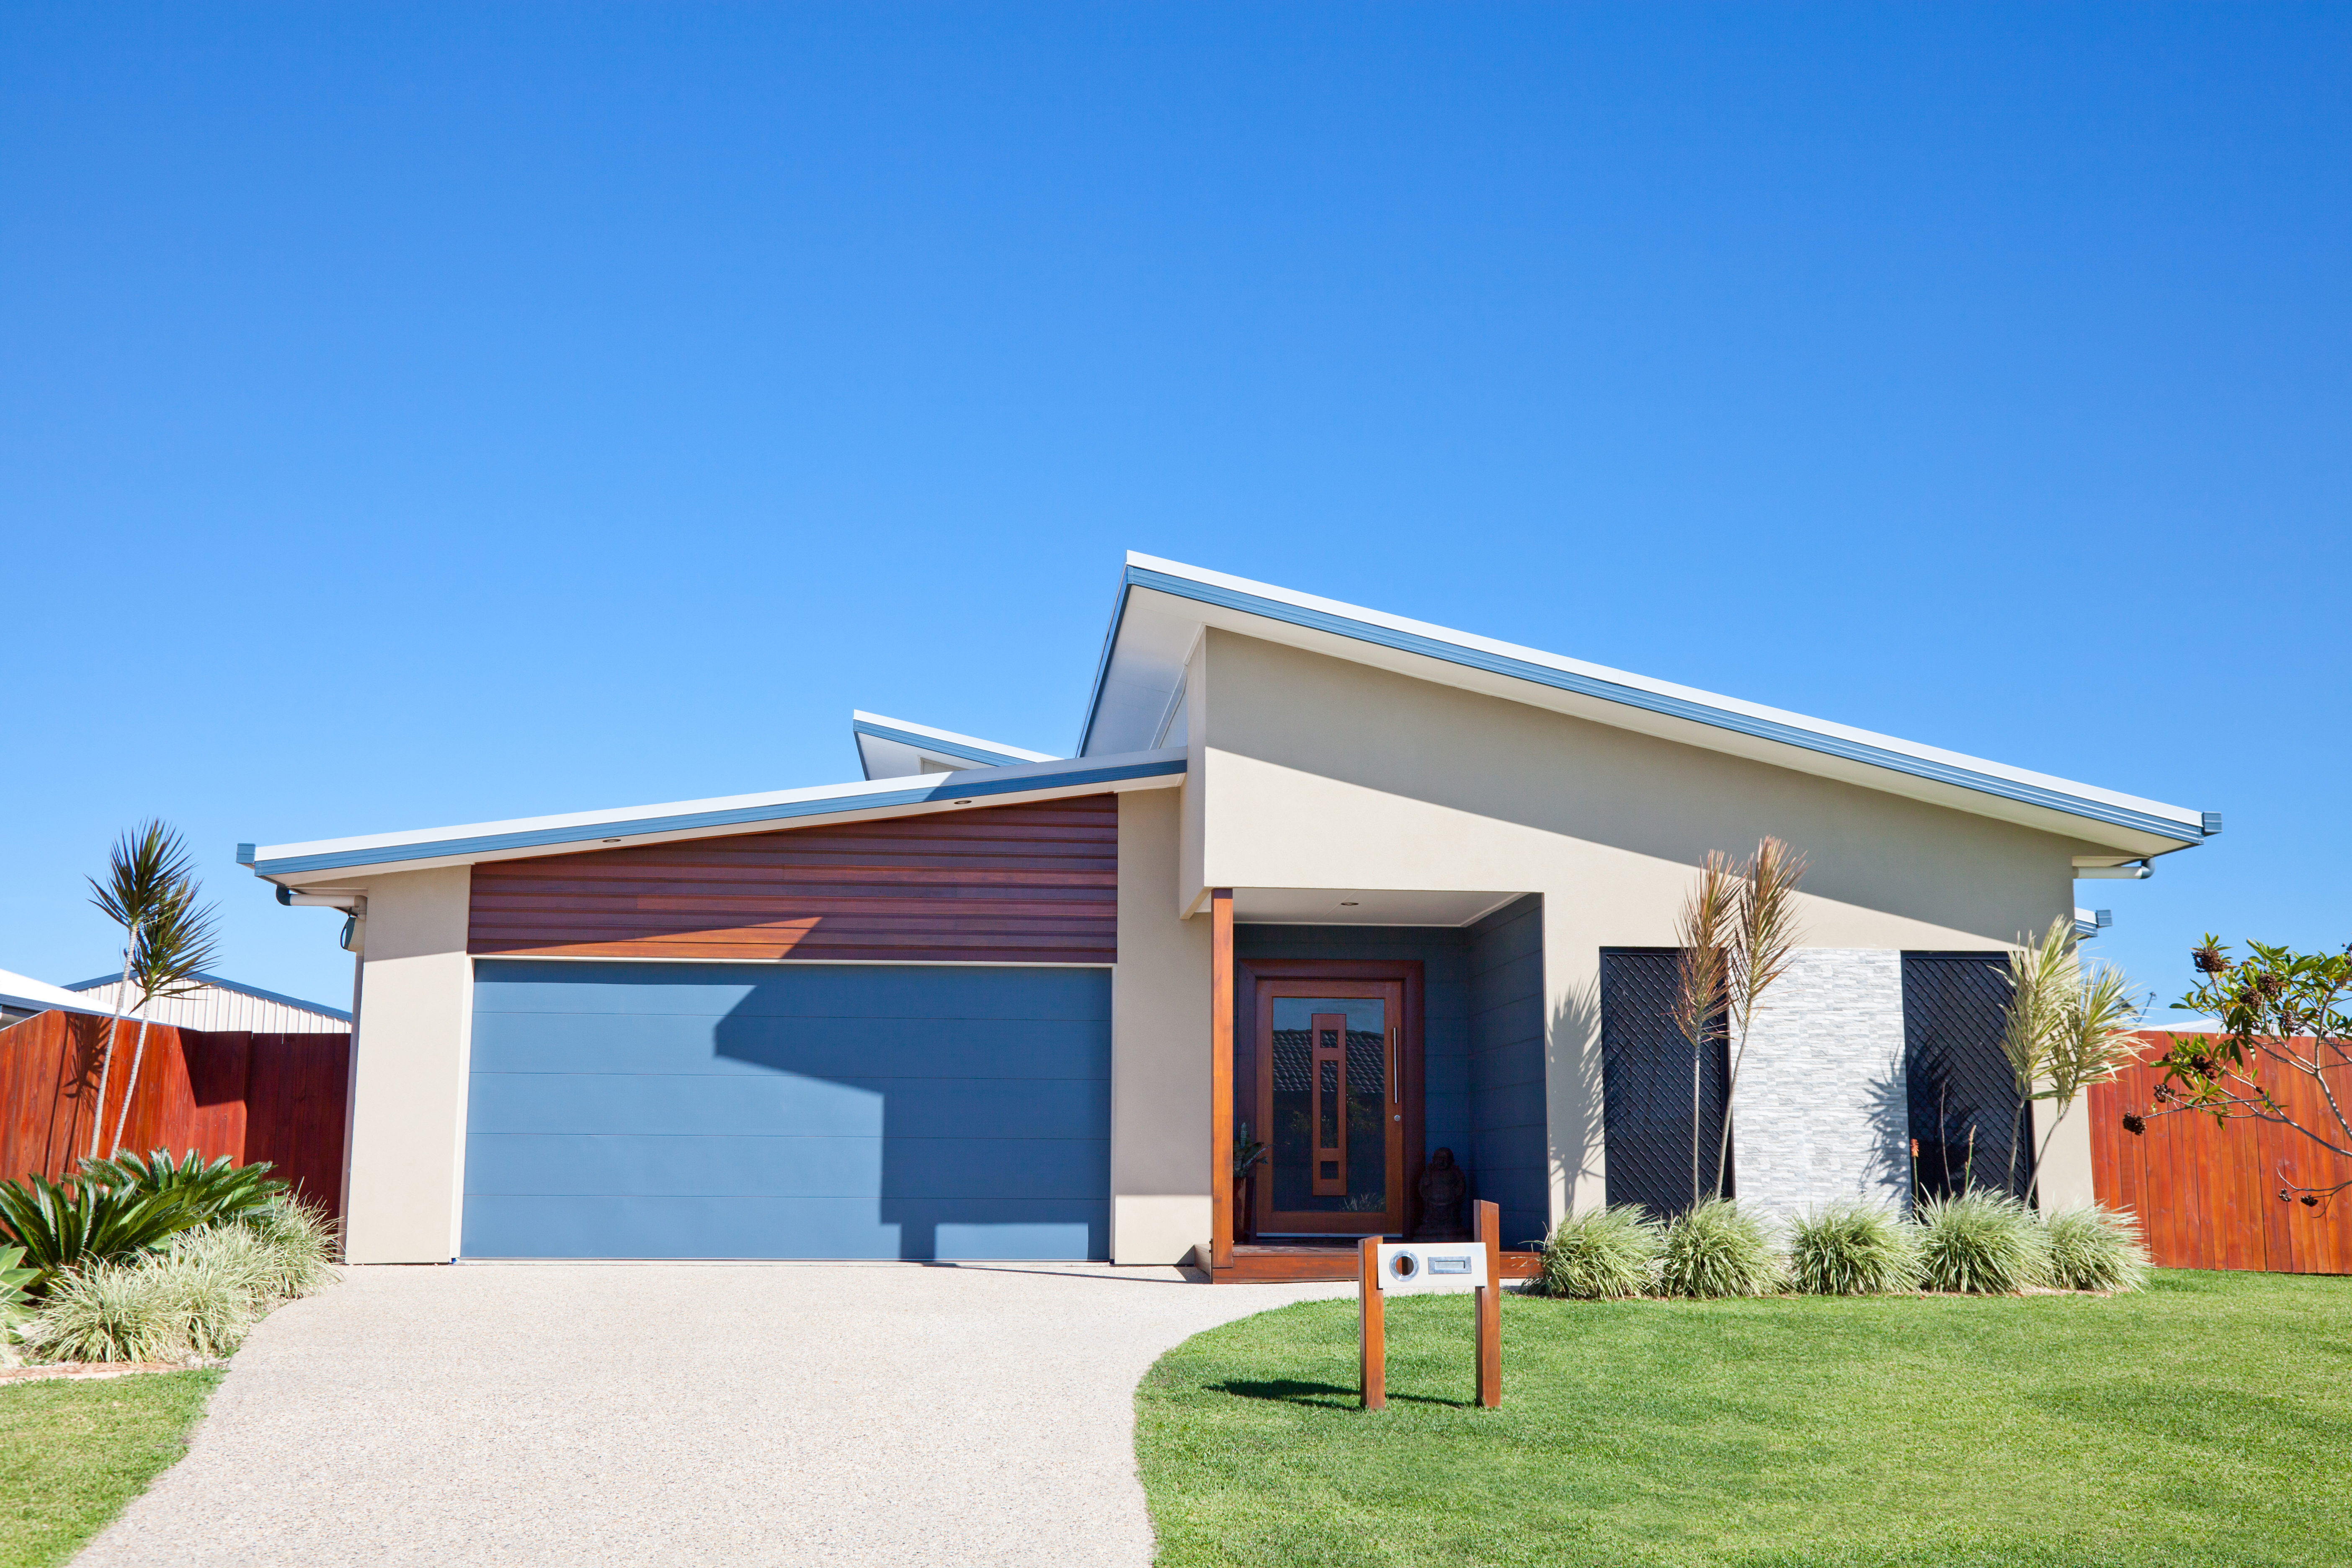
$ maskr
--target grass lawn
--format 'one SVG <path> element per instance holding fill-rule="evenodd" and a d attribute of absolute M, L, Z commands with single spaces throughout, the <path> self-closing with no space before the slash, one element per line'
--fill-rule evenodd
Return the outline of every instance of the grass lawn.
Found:
<path fill-rule="evenodd" d="M 191 1370 L 86 1382 L 44 1381 L 0 1384 L 0 1568 L 26 1568 L 64 1563 L 184 1452 L 185 1436 L 221 1374 L 212 1370 Z"/>
<path fill-rule="evenodd" d="M 1401 1298 L 1388 1308 L 1390 1409 L 1356 1410 L 1353 1299 L 1286 1308 L 1204 1332 L 1161 1358 L 1138 1391 L 1138 1453 L 1165 1564 L 1630 1564 L 2241 1565 L 2352 1563 L 2352 1279 L 2165 1271 L 2137 1296 L 1591 1304 L 1506 1298 L 1504 1409 L 1472 1408 L 1471 1307 L 1466 1297 Z"/>

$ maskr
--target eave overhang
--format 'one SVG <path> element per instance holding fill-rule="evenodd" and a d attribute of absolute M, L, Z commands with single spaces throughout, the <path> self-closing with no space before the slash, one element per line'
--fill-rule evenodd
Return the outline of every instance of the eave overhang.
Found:
<path fill-rule="evenodd" d="M 2221 830 L 2219 816 L 1924 745 L 1153 557 L 1129 555 L 1078 750 L 1081 757 L 1156 738 L 1181 688 L 1183 660 L 1201 627 L 1215 627 L 1676 742 L 2019 824 L 2140 858 L 2193 847 Z"/>
<path fill-rule="evenodd" d="M 239 845 L 237 859 L 260 878 L 289 887 L 313 887 L 387 873 L 814 825 L 948 811 L 982 803 L 992 805 L 1180 784 L 1187 764 L 1181 748 L 1076 760 L 1060 759 L 1008 766 L 627 808 L 280 845 Z"/>

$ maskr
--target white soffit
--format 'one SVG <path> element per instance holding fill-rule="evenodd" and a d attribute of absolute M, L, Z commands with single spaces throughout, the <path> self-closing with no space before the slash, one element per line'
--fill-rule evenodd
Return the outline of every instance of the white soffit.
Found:
<path fill-rule="evenodd" d="M 1492 891 L 1238 888 L 1234 892 L 1234 919 L 1238 923 L 1336 925 L 1464 927 L 1518 899 L 1519 893 Z"/>
<path fill-rule="evenodd" d="M 1524 647 L 1138 553 L 1130 553 L 1080 754 L 1136 749 L 1151 744 L 1183 679 L 1183 663 L 1201 627 L 1211 626 L 1690 745 L 2116 847 L 2136 858 L 2191 846 L 2220 827 L 2216 816 Z"/>

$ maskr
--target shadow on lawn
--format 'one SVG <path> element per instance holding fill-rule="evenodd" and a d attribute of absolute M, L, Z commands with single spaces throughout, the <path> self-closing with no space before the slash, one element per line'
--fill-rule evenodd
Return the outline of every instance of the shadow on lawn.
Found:
<path fill-rule="evenodd" d="M 1285 1379 L 1269 1380 L 1233 1380 L 1206 1385 L 1209 1389 L 1240 1397 L 1284 1402 L 1321 1408 L 1357 1408 L 1361 1394 L 1356 1386 Z M 1387 1396 L 1391 1404 L 1414 1404 L 1470 1409 L 1475 1402 L 1405 1394 L 1391 1391 Z"/>

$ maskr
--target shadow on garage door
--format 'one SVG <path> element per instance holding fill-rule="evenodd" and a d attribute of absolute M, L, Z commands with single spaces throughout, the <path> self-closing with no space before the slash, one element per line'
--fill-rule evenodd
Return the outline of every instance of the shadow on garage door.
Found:
<path fill-rule="evenodd" d="M 470 1258 L 728 1258 L 945 1259 L 1101 1259 L 1108 1257 L 1110 972 L 1107 969 L 848 965 L 755 965 L 486 960 L 478 962 L 470 1062 L 462 1249 Z"/>

